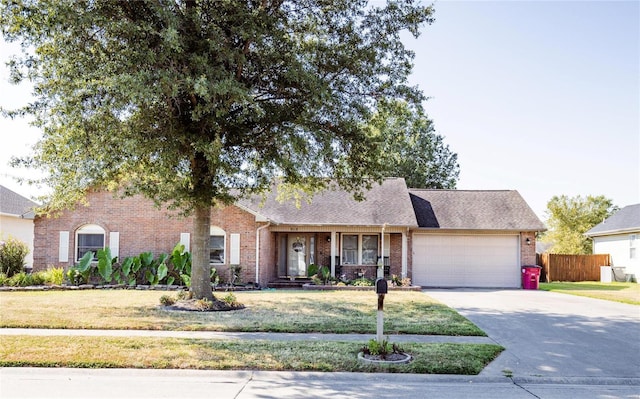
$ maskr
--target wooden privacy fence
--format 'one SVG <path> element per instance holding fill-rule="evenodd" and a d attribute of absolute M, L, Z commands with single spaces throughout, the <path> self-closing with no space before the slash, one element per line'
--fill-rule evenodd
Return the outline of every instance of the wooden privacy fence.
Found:
<path fill-rule="evenodd" d="M 537 259 L 538 265 L 542 266 L 541 275 L 541 281 L 567 281 L 571 282 L 586 281 L 600 281 L 600 266 L 610 266 L 610 254 L 580 255 L 571 255 L 549 254 L 545 253 L 537 255 Z"/>

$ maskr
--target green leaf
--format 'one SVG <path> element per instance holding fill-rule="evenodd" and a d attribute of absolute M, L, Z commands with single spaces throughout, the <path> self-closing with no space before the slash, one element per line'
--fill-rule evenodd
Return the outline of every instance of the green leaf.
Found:
<path fill-rule="evenodd" d="M 141 258 L 139 257 L 134 257 L 132 263 L 132 271 L 133 273 L 137 273 L 140 269 L 142 265 Z"/>
<path fill-rule="evenodd" d="M 152 265 L 154 260 L 153 253 L 149 252 L 144 252 L 139 255 L 140 263 L 141 261 L 141 266 L 144 268 L 148 267 Z"/>
<path fill-rule="evenodd" d="M 80 273 L 83 273 L 87 271 L 91 267 L 91 263 L 94 257 L 94 253 L 90 251 L 87 251 L 80 260 L 76 268 Z"/>
<path fill-rule="evenodd" d="M 165 263 L 161 263 L 158 268 L 157 275 L 157 279 L 158 281 L 162 281 L 167 275 L 168 271 L 168 268 Z"/>
<path fill-rule="evenodd" d="M 107 284 L 111 282 L 111 276 L 113 271 L 112 264 L 113 264 L 110 250 L 107 246 L 107 248 L 98 250 L 98 272 L 99 274 Z"/>
<path fill-rule="evenodd" d="M 145 276 L 150 285 L 156 285 L 157 283 L 156 284 L 157 275 L 150 270 L 146 270 L 145 272 Z"/>
<path fill-rule="evenodd" d="M 124 277 L 128 277 L 131 272 L 131 269 L 134 262 L 134 259 L 130 257 L 127 257 L 122 264 L 121 269 Z"/>

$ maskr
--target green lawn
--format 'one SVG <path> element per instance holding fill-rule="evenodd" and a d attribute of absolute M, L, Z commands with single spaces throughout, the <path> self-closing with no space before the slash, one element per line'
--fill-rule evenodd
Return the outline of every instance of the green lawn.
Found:
<path fill-rule="evenodd" d="M 620 302 L 637 305 L 640 305 L 640 284 L 636 283 L 628 283 L 614 282 L 610 283 L 590 282 L 553 282 L 551 283 L 540 283 L 539 287 L 541 290 L 550 291 L 574 295 L 590 297 L 600 299 Z"/>
<path fill-rule="evenodd" d="M 295 341 L 291 342 L 195 340 L 171 338 L 154 338 L 58 337 L 7 336 L 0 339 L 0 367 L 27 367 L 126 368 L 187 369 L 206 369 L 229 370 L 238 369 L 261 370 L 284 370 L 338 372 L 391 372 L 429 374 L 477 374 L 503 350 L 501 346 L 485 344 L 406 344 L 401 348 L 413 356 L 414 360 L 408 365 L 384 366 L 369 365 L 358 362 L 357 355 L 363 344 L 342 342 Z"/>
<path fill-rule="evenodd" d="M 357 354 L 365 343 L 304 341 L 218 340 L 165 338 L 63 337 L 3 336 L 0 342 L 0 367 L 34 366 L 39 367 L 92 367 L 226 369 L 425 373 L 440 374 L 477 374 L 505 348 L 497 345 L 475 344 L 403 344 L 402 348 L 415 358 L 409 365 L 385 366 L 366 365 L 357 361 Z M 226 312 L 184 312 L 168 311 L 159 305 L 160 296 L 174 293 L 162 291 L 111 290 L 0 292 L 0 327 L 110 329 L 185 330 L 279 332 L 357 333 L 376 334 L 377 295 L 371 292 L 335 291 L 318 292 L 296 291 L 264 291 L 236 293 L 237 300 L 247 307 L 241 310 Z M 455 311 L 419 292 L 392 292 L 385 297 L 385 334 L 485 335 L 482 331 Z"/>
<path fill-rule="evenodd" d="M 159 299 L 162 295 L 175 293 L 159 291 L 115 290 L 0 292 L 0 327 L 102 329 L 192 330 L 223 331 L 316 333 L 376 333 L 377 294 L 367 291 L 261 291 L 236 293 L 237 299 L 247 307 L 242 310 L 227 312 L 182 312 L 168 311 L 160 307 Z M 385 296 L 385 334 L 469 335 L 474 336 L 486 335 L 479 328 L 453 310 L 419 292 L 393 292 Z"/>

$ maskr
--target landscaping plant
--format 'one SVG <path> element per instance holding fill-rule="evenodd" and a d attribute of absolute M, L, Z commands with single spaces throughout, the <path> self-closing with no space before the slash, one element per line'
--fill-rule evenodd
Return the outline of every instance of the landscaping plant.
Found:
<path fill-rule="evenodd" d="M 29 252 L 27 244 L 15 238 L 10 237 L 4 241 L 0 241 L 0 272 L 5 273 L 8 277 L 12 277 L 14 274 L 19 273 L 23 270 L 25 263 L 25 259 Z"/>

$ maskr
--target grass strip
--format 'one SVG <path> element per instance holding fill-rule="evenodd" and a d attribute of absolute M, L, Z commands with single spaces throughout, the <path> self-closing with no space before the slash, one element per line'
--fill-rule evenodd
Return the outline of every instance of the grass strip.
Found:
<path fill-rule="evenodd" d="M 636 305 L 640 305 L 640 284 L 631 282 L 613 282 L 609 283 L 593 282 L 553 282 L 551 283 L 540 283 L 539 289 L 549 291 L 573 295 L 582 296 Z"/>
<path fill-rule="evenodd" d="M 301 341 L 284 342 L 262 341 L 222 341 L 167 338 L 45 337 L 22 336 L 4 336 L 0 342 L 0 367 L 48 367 L 186 369 L 301 371 L 342 372 L 386 372 L 395 373 L 476 375 L 504 349 L 498 345 L 482 344 L 406 344 L 401 347 L 415 358 L 407 365 L 383 366 L 364 364 L 357 360 L 357 354 L 364 343 Z"/>
<path fill-rule="evenodd" d="M 247 307 L 242 310 L 227 312 L 183 312 L 167 311 L 159 306 L 159 298 L 163 295 L 175 295 L 176 292 L 124 290 L 88 290 L 72 291 L 0 292 L 0 327 L 19 328 L 123 329 L 265 332 L 316 333 L 376 333 L 377 295 L 371 292 L 335 291 L 318 292 L 302 291 L 273 291 L 239 292 L 235 294 L 238 301 Z M 454 310 L 420 292 L 392 292 L 385 297 L 385 334 L 409 334 L 471 336 L 485 336 L 484 332 Z"/>

